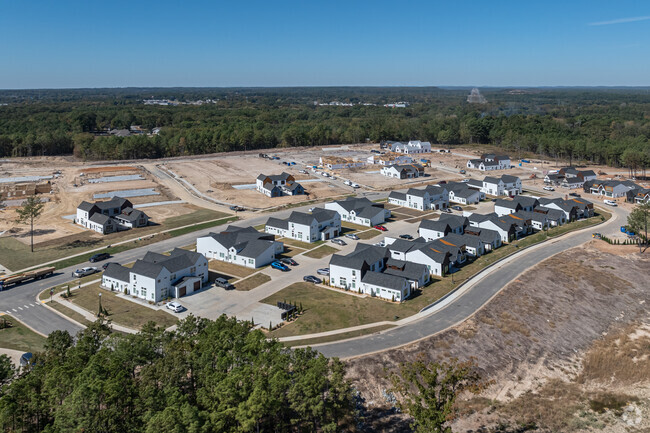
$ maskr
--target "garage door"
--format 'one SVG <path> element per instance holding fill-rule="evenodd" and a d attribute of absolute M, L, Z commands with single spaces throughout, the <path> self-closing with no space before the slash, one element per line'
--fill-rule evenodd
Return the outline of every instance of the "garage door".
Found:
<path fill-rule="evenodd" d="M 194 284 L 194 290 L 199 290 L 200 288 L 200 287 L 201 282 L 200 281 L 196 281 Z"/>
<path fill-rule="evenodd" d="M 183 286 L 179 288 L 179 297 L 185 296 L 186 294 L 186 288 L 187 287 Z"/>

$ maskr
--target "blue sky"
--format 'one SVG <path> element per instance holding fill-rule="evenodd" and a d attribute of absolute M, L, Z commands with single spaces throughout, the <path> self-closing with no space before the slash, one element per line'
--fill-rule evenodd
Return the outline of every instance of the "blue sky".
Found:
<path fill-rule="evenodd" d="M 595 85 L 618 86 L 650 85 L 650 1 L 571 1 L 466 1 L 458 0 L 436 1 L 316 1 L 194 1 L 138 0 L 132 1 L 0 0 L 0 88 L 34 88 L 160 86 L 194 86 L 429 85 L 514 86 Z"/>

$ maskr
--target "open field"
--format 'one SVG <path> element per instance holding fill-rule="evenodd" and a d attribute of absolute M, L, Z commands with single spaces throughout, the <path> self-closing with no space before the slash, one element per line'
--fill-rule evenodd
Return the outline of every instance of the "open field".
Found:
<path fill-rule="evenodd" d="M 0 321 L 6 320 L 13 325 L 11 328 L 0 329 L 0 347 L 3 348 L 28 352 L 36 352 L 43 351 L 46 338 L 32 331 L 16 319 L 8 315 L 3 315 L 0 319 Z"/>
<path fill-rule="evenodd" d="M 307 252 L 303 254 L 306 256 L 312 258 L 320 259 L 326 257 L 339 251 L 339 250 L 335 248 L 328 245 L 323 245 L 317 248 Z"/>
<path fill-rule="evenodd" d="M 249 291 L 267 282 L 271 281 L 271 277 L 263 273 L 259 273 L 241 280 L 235 283 L 236 290 L 243 291 Z"/>
<path fill-rule="evenodd" d="M 264 208 L 300 203 L 310 200 L 321 199 L 345 194 L 347 189 L 336 183 L 331 182 L 323 178 L 297 173 L 303 166 L 287 166 L 275 161 L 260 158 L 256 155 L 225 155 L 221 158 L 204 161 L 198 160 L 190 162 L 168 163 L 166 167 L 192 184 L 203 193 L 217 200 L 246 207 L 263 209 Z M 253 189 L 247 188 L 236 188 L 232 186 L 255 184 L 256 179 L 259 174 L 273 175 L 285 172 L 292 174 L 297 181 L 312 179 L 319 180 L 302 183 L 309 196 L 304 195 L 269 198 Z"/>
<path fill-rule="evenodd" d="M 210 260 L 208 263 L 209 269 L 220 273 L 224 273 L 230 275 L 241 278 L 247 277 L 260 270 L 261 269 L 254 269 L 241 266 L 217 260 Z"/>
<path fill-rule="evenodd" d="M 56 301 L 48 301 L 47 304 L 50 307 L 66 316 L 75 321 L 83 325 L 87 326 L 91 324 L 92 322 L 86 319 L 83 315 L 76 311 Z"/>
<path fill-rule="evenodd" d="M 650 255 L 638 253 L 638 248 L 618 246 L 615 251 L 602 241 L 593 241 L 585 245 L 553 256 L 521 275 L 471 318 L 451 329 L 408 346 L 348 361 L 349 377 L 368 400 L 375 402 L 369 412 L 385 410 L 381 390 L 389 386 L 383 373 L 422 353 L 429 360 L 474 359 L 482 376 L 495 382 L 479 396 L 463 399 L 458 406 L 460 416 L 453 426 L 455 431 L 477 431 L 480 425 L 487 431 L 529 431 L 515 428 L 530 426 L 530 431 L 551 432 L 582 432 L 598 430 L 611 432 L 648 431 L 650 419 L 643 415 L 640 422 L 628 425 L 620 418 L 624 406 L 646 408 L 650 399 L 650 380 L 648 362 L 650 358 L 650 328 L 646 305 L 650 300 L 645 283 L 650 277 Z"/>
<path fill-rule="evenodd" d="M 286 342 L 282 343 L 289 347 L 304 346 L 308 346 L 325 343 L 333 341 L 339 341 L 344 339 L 351 338 L 377 333 L 384 330 L 389 329 L 395 326 L 387 324 L 369 328 L 322 337 L 301 340 Z"/>
<path fill-rule="evenodd" d="M 10 269 L 17 270 L 106 246 L 129 239 L 140 238 L 131 243 L 111 247 L 108 252 L 116 252 L 162 240 L 169 237 L 178 236 L 187 232 L 199 230 L 207 226 L 218 225 L 218 223 L 208 223 L 182 229 L 168 233 L 150 236 L 154 233 L 208 220 L 215 220 L 228 214 L 192 207 L 192 213 L 171 217 L 160 224 L 137 229 L 119 232 L 103 236 L 90 231 L 34 245 L 35 252 L 31 253 L 29 246 L 11 237 L 6 236 L 0 237 L 0 263 Z M 85 262 L 92 253 L 80 258 L 75 258 L 68 262 L 54 265 L 58 267 Z"/>
<path fill-rule="evenodd" d="M 72 296 L 69 301 L 96 315 L 98 310 L 100 292 L 102 305 L 109 313 L 108 318 L 114 323 L 135 329 L 139 329 L 145 324 L 150 321 L 154 321 L 159 326 L 166 328 L 177 323 L 177 318 L 163 309 L 159 310 L 154 309 L 141 305 L 137 302 L 132 301 L 119 297 L 116 293 L 100 288 L 98 283 L 72 291 Z"/>

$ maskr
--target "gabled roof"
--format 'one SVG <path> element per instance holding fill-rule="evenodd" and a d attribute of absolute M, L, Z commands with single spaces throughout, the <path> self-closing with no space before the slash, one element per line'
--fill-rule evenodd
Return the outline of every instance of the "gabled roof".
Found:
<path fill-rule="evenodd" d="M 94 203 L 90 203 L 86 201 L 83 201 L 78 205 L 78 209 L 80 209 L 84 211 L 89 212 L 95 207 L 95 204 Z"/>
<path fill-rule="evenodd" d="M 362 283 L 369 284 L 375 286 L 396 290 L 401 290 L 405 285 L 407 283 L 405 278 L 385 273 L 384 273 L 370 271 L 365 273 L 361 280 Z"/>
<path fill-rule="evenodd" d="M 146 215 L 145 213 L 139 210 L 133 209 L 129 207 L 128 207 L 123 210 L 121 214 L 120 214 L 115 217 L 126 221 L 133 222 L 137 221 L 141 217 Z"/>
<path fill-rule="evenodd" d="M 462 216 L 454 214 L 448 214 L 444 213 L 440 215 L 439 220 L 449 224 L 452 228 L 461 226 L 465 227 L 469 225 L 469 221 L 467 217 Z"/>
<path fill-rule="evenodd" d="M 335 212 L 337 211 L 321 208 L 316 208 L 312 213 L 313 217 L 315 218 L 317 222 L 321 222 L 330 220 L 337 217 L 338 212 Z"/>
<path fill-rule="evenodd" d="M 518 203 L 523 207 L 534 207 L 540 204 L 537 198 L 528 196 L 521 195 L 517 195 L 512 201 Z"/>
<path fill-rule="evenodd" d="M 103 274 L 103 276 L 115 279 L 124 282 L 130 282 L 130 275 L 131 269 L 123 266 L 116 263 L 109 263 Z"/>
<path fill-rule="evenodd" d="M 406 200 L 406 193 L 401 193 L 396 191 L 392 191 L 389 195 L 389 199 L 394 199 L 404 201 Z"/>
<path fill-rule="evenodd" d="M 497 199 L 495 203 L 495 207 L 500 207 L 508 209 L 516 210 L 522 208 L 522 205 L 518 202 L 516 202 L 513 200 Z"/>
<path fill-rule="evenodd" d="M 428 194 L 427 188 L 423 189 L 411 188 L 407 191 L 406 195 L 408 195 L 418 197 L 423 197 Z"/>
<path fill-rule="evenodd" d="M 288 221 L 286 220 L 281 219 L 273 217 L 270 217 L 267 221 L 265 225 L 268 226 L 284 230 L 288 230 Z"/>
<path fill-rule="evenodd" d="M 505 174 L 501 176 L 501 179 L 506 183 L 515 183 L 519 178 L 515 176 Z"/>
<path fill-rule="evenodd" d="M 386 274 L 405 278 L 411 281 L 416 281 L 428 272 L 426 265 L 405 261 L 389 258 L 386 263 L 386 268 L 383 273 Z"/>
<path fill-rule="evenodd" d="M 96 212 L 89 217 L 89 221 L 102 225 L 102 226 L 111 219 L 111 218 L 98 212 Z"/>
<path fill-rule="evenodd" d="M 136 260 L 136 261 L 131 269 L 131 272 L 137 275 L 140 275 L 151 278 L 155 278 L 160 275 L 164 268 L 162 264 L 158 263 L 141 260 Z"/>
<path fill-rule="evenodd" d="M 132 203 L 128 200 L 120 197 L 115 196 L 107 201 L 103 201 L 95 202 L 95 205 L 101 210 L 106 210 L 116 208 L 133 207 Z"/>
<path fill-rule="evenodd" d="M 502 239 L 497 231 L 485 228 L 469 227 L 465 232 L 465 236 L 471 236 L 476 237 L 482 241 L 482 242 L 491 243 L 497 240 Z"/>
<path fill-rule="evenodd" d="M 436 220 L 421 220 L 418 230 L 420 229 L 431 230 L 444 233 L 448 233 L 451 229 L 448 222 L 444 221 Z"/>
<path fill-rule="evenodd" d="M 411 241 L 406 240 L 402 239 L 398 239 L 391 244 L 386 247 L 389 251 L 394 251 L 398 252 L 405 253 L 413 249 L 418 247 L 418 245 Z"/>
<path fill-rule="evenodd" d="M 389 257 L 389 253 L 387 247 L 380 247 L 361 243 L 356 245 L 355 251 L 345 256 L 336 254 L 331 257 L 329 264 L 347 268 L 360 270 L 385 258 Z"/>

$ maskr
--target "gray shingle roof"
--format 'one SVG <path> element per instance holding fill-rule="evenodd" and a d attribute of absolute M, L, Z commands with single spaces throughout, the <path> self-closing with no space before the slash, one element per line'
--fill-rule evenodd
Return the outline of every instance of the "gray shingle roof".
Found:
<path fill-rule="evenodd" d="M 116 263 L 109 263 L 103 275 L 107 277 L 115 279 L 126 283 L 130 282 L 130 275 L 131 269 L 125 267 Z"/>
<path fill-rule="evenodd" d="M 405 261 L 389 258 L 386 263 L 386 268 L 383 273 L 404 278 L 411 281 L 417 281 L 424 275 L 428 273 L 426 265 Z"/>
<path fill-rule="evenodd" d="M 392 191 L 389 195 L 389 199 L 390 198 L 403 201 L 407 200 L 406 199 L 406 193 L 401 193 L 396 191 Z"/>
<path fill-rule="evenodd" d="M 136 260 L 136 261 L 132 268 L 131 267 L 131 272 L 137 275 L 140 275 L 151 278 L 157 278 L 163 270 L 162 264 L 158 263 L 149 262 L 142 260 Z"/>
<path fill-rule="evenodd" d="M 84 211 L 89 212 L 95 207 L 95 204 L 94 203 L 90 203 L 86 201 L 82 201 L 79 205 L 78 208 Z"/>
<path fill-rule="evenodd" d="M 422 220 L 420 224 L 419 229 L 423 229 L 436 231 L 445 233 L 450 231 L 451 229 L 449 226 L 448 222 L 436 220 Z"/>
<path fill-rule="evenodd" d="M 361 281 L 364 283 L 380 287 L 385 288 L 396 290 L 401 290 L 405 286 L 406 280 L 405 278 L 384 273 L 374 272 L 370 271 L 366 272 Z"/>
<path fill-rule="evenodd" d="M 89 219 L 92 223 L 93 222 L 97 224 L 104 225 L 107 221 L 111 220 L 111 218 L 98 212 L 96 212 L 90 216 Z"/>
<path fill-rule="evenodd" d="M 273 217 L 270 217 L 267 221 L 265 225 L 268 226 L 284 230 L 288 230 L 288 221 L 286 220 L 281 219 Z"/>

